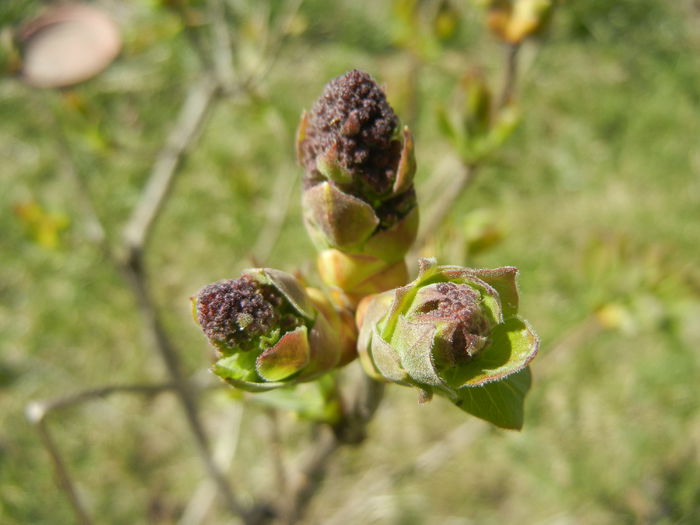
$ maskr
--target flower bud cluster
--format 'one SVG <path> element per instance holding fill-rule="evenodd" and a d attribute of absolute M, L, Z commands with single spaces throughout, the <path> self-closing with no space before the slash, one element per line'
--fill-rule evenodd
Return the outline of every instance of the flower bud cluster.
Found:
<path fill-rule="evenodd" d="M 274 269 L 247 269 L 239 279 L 222 281 L 206 286 L 192 299 L 195 318 L 212 345 L 217 349 L 218 359 L 213 368 L 214 373 L 235 386 L 252 391 L 267 390 L 288 384 L 312 380 L 337 366 L 342 366 L 355 357 L 355 332 L 352 324 L 328 304 L 323 295 L 314 290 L 305 290 L 293 276 Z"/>
<path fill-rule="evenodd" d="M 437 266 L 434 260 L 422 259 L 418 278 L 405 286 L 366 298 L 358 310 L 358 324 L 360 331 L 358 346 L 361 362 L 367 373 L 377 379 L 420 388 L 422 400 L 429 400 L 435 392 L 449 399 L 463 410 L 508 428 L 517 428 L 522 424 L 521 413 L 516 411 L 505 417 L 503 411 L 483 412 L 484 403 L 472 404 L 476 395 L 486 396 L 490 383 L 506 381 L 524 371 L 538 350 L 539 340 L 527 322 L 518 317 L 518 294 L 515 280 L 517 269 L 510 267 L 487 270 L 477 270 L 452 266 Z"/>
<path fill-rule="evenodd" d="M 332 287 L 345 293 L 355 304 L 362 296 L 405 283 L 407 279 L 404 257 L 415 239 L 418 223 L 418 212 L 413 181 L 415 166 L 412 138 L 407 128 L 402 129 L 382 90 L 368 74 L 354 69 L 330 82 L 310 112 L 303 115 L 298 131 L 297 144 L 298 159 L 305 171 L 303 187 L 304 218 L 309 234 L 320 251 L 319 268 L 323 280 Z"/>
<path fill-rule="evenodd" d="M 401 127 L 383 92 L 370 76 L 355 69 L 331 81 L 309 114 L 303 115 L 297 138 L 298 160 L 305 170 L 303 185 L 304 220 L 309 233 L 319 250 L 318 262 L 320 277 L 335 292 L 331 301 L 319 290 L 305 287 L 293 276 L 271 268 L 248 269 L 238 278 L 207 285 L 193 299 L 194 317 L 218 354 L 212 371 L 233 386 L 250 391 L 262 391 L 313 380 L 359 356 L 366 373 L 374 379 L 418 388 L 422 402 L 440 394 L 466 412 L 508 429 L 521 427 L 523 398 L 530 386 L 529 363 L 537 352 L 539 340 L 529 324 L 518 316 L 517 270 L 511 266 L 483 271 L 455 266 L 438 266 L 433 259 L 420 259 L 418 277 L 409 283 L 404 257 L 416 237 L 418 211 L 413 183 L 416 168 L 411 133 Z M 478 84 L 471 94 L 465 129 L 484 134 L 490 129 L 490 92 Z"/>

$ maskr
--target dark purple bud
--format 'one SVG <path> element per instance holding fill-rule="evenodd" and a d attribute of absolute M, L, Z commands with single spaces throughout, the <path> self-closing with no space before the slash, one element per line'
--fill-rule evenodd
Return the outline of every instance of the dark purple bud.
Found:
<path fill-rule="evenodd" d="M 234 348 L 245 351 L 258 348 L 258 342 L 261 336 L 265 336 L 277 329 L 289 330 L 302 323 L 291 312 L 291 308 L 286 301 L 274 287 L 262 284 L 249 275 L 244 275 L 238 279 L 221 281 L 207 286 L 196 296 L 196 313 L 198 322 L 208 339 L 225 354 Z"/>
<path fill-rule="evenodd" d="M 402 143 L 399 131 L 399 120 L 388 103 L 385 94 L 368 73 L 352 70 L 329 83 L 309 114 L 303 139 L 299 147 L 300 161 L 312 183 L 324 180 L 324 175 L 318 172 L 317 157 L 333 152 L 335 162 L 350 175 L 353 192 L 362 199 L 367 194 L 380 197 L 391 193 L 395 179 L 401 154 Z"/>

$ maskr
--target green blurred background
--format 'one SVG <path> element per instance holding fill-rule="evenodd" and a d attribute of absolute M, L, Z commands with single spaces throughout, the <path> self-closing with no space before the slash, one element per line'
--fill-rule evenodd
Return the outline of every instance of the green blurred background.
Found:
<path fill-rule="evenodd" d="M 309 512 L 308 523 L 700 523 L 700 98 L 700 7 L 692 0 L 570 0 L 562 3 L 546 36 L 522 49 L 519 100 L 524 119 L 510 141 L 483 169 L 426 248 L 439 262 L 483 267 L 513 265 L 521 269 L 522 313 L 542 336 L 522 433 L 499 431 L 465 415 L 441 399 L 419 406 L 413 390 L 391 387 L 363 448 L 342 451 Z M 117 239 L 188 88 L 202 71 L 177 15 L 160 1 L 100 2 L 113 13 L 123 31 L 124 47 L 118 60 L 99 77 L 66 91 L 34 90 L 8 75 L 0 80 L 0 476 L 0 523 L 72 523 L 71 509 L 56 486 L 47 454 L 23 413 L 26 403 L 105 384 L 161 381 L 165 376 L 161 362 L 145 342 L 130 290 L 90 238 L 85 219 L 65 172 L 70 161 L 87 185 L 112 240 Z M 251 246 L 261 264 L 310 273 L 312 249 L 301 224 L 293 138 L 300 111 L 309 107 L 330 78 L 356 67 L 368 71 L 385 86 L 391 103 L 414 130 L 417 148 L 419 200 L 431 176 L 447 177 L 459 164 L 436 124 L 436 107 L 449 100 L 465 70 L 478 66 L 495 87 L 502 79 L 504 49 L 484 28 L 482 12 L 466 1 L 454 1 L 437 29 L 424 19 L 410 40 L 391 0 L 306 0 L 293 20 L 270 72 L 247 93 L 222 100 L 186 161 L 156 228 L 145 262 L 160 309 L 189 373 L 206 370 L 209 350 L 190 317 L 188 297 L 208 282 L 233 276 L 251 264 Z M 165 394 L 153 400 L 118 395 L 57 414 L 50 422 L 90 511 L 100 523 L 175 523 L 204 476 L 176 401 Z M 203 395 L 203 412 L 212 435 L 236 432 L 231 405 L 244 412 L 230 477 L 243 495 L 273 490 L 263 411 L 241 406 L 221 392 Z M 287 3 L 229 1 L 238 71 L 252 71 L 259 61 L 267 21 L 277 28 Z M 12 0 L 0 2 L 0 26 L 9 28 L 36 14 L 40 1 Z M 273 210 L 289 206 L 273 250 L 255 244 Z M 306 425 L 285 414 L 280 422 L 292 454 L 308 436 Z M 210 23 L 203 2 L 192 3 L 202 14 L 198 31 Z M 221 512 L 213 512 L 208 523 L 227 523 Z M 420 201 L 427 209 L 440 203 Z"/>

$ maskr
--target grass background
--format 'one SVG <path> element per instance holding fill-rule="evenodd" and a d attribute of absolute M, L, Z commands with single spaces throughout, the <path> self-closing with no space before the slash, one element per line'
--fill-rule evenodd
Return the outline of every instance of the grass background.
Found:
<path fill-rule="evenodd" d="M 308 522 L 447 523 L 696 523 L 700 518 L 700 271 L 697 264 L 700 229 L 700 11 L 691 0 L 569 0 L 561 6 L 545 39 L 524 49 L 521 103 L 525 118 L 514 136 L 463 196 L 427 249 L 442 262 L 482 267 L 512 265 L 521 269 L 522 312 L 542 336 L 541 354 L 533 364 L 535 383 L 527 399 L 525 428 L 520 434 L 495 430 L 439 400 L 418 407 L 414 391 L 392 387 L 363 449 L 343 451 L 309 514 Z M 31 90 L 9 75 L 0 80 L 0 156 L 3 160 L 0 216 L 0 523 L 71 523 L 71 511 L 55 484 L 47 455 L 22 413 L 27 402 L 104 384 L 163 379 L 162 365 L 144 341 L 130 291 L 89 239 L 75 194 L 64 176 L 53 114 L 113 239 L 137 201 L 152 162 L 188 87 L 198 75 L 197 62 L 176 15 L 152 1 L 106 2 L 121 24 L 126 45 L 118 61 L 100 77 L 65 92 Z M 454 169 L 453 152 L 437 131 L 435 107 L 449 98 L 465 68 L 479 66 L 495 86 L 501 79 L 503 50 L 483 28 L 481 14 L 467 2 L 454 2 L 458 31 L 420 62 L 414 107 L 407 79 L 416 61 L 396 42 L 397 22 L 389 2 L 306 0 L 272 69 L 253 95 L 222 102 L 184 166 L 157 227 L 146 261 L 164 320 L 180 344 L 181 357 L 190 373 L 206 369 L 208 349 L 191 320 L 187 298 L 206 283 L 231 276 L 250 264 L 247 255 L 271 205 L 275 179 L 301 176 L 294 160 L 293 135 L 301 109 L 309 107 L 327 80 L 353 67 L 364 68 L 383 83 L 399 115 L 409 114 L 417 144 L 419 199 L 429 177 Z M 169 396 L 149 400 L 115 397 L 69 410 L 50 421 L 90 510 L 100 523 L 175 523 L 203 475 L 177 405 Z M 244 497 L 274 486 L 264 438 L 265 415 L 246 405 L 231 476 Z M 264 263 L 284 269 L 309 268 L 310 245 L 303 230 L 295 190 L 277 245 Z M 258 61 L 260 24 L 254 7 L 232 2 L 243 14 L 234 33 L 242 69 Z M 226 416 L 237 404 L 221 393 L 204 396 L 204 411 L 211 434 L 234 432 Z M 473 212 L 485 215 L 502 240 L 489 249 L 474 253 Z M 0 4 L 0 25 L 8 28 L 36 12 L 39 2 L 21 0 Z M 284 416 L 281 423 L 293 453 L 306 436 L 304 425 Z M 415 461 L 431 447 L 448 455 L 435 464 Z M 39 219 L 31 221 L 20 210 L 38 205 Z M 283 4 L 271 1 L 273 20 Z M 215 512 L 209 522 L 226 522 Z"/>

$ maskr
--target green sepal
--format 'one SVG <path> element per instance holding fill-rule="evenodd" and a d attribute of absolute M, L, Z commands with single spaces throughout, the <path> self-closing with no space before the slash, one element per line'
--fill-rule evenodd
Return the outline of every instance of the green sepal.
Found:
<path fill-rule="evenodd" d="M 255 367 L 258 375 L 266 381 L 279 381 L 285 379 L 306 367 L 310 360 L 310 352 L 307 328 L 303 325 L 283 335 L 276 344 L 259 355 L 256 360 Z"/>
<path fill-rule="evenodd" d="M 476 387 L 459 389 L 456 397 L 452 397 L 453 403 L 465 412 L 505 429 L 519 430 L 523 427 L 524 413 L 524 398 L 530 388 L 532 380 L 530 368 L 526 367 L 518 373 L 514 374 L 503 380 Z"/>
<path fill-rule="evenodd" d="M 380 321 L 386 314 L 387 307 L 392 302 L 392 292 L 388 291 L 364 299 L 368 302 L 361 317 L 357 319 L 359 332 L 357 342 L 357 349 L 360 362 L 366 373 L 374 379 L 380 381 L 387 380 L 382 374 L 375 363 L 375 357 L 371 346 L 375 337 L 381 339 L 377 329 Z"/>
<path fill-rule="evenodd" d="M 306 365 L 298 377 L 300 381 L 308 381 L 334 368 L 338 363 L 341 357 L 341 351 L 339 345 L 339 339 L 340 335 L 335 328 L 330 325 L 324 316 L 319 315 L 308 335 L 308 347 L 309 351 L 308 366 Z"/>
<path fill-rule="evenodd" d="M 386 344 L 386 350 L 380 350 L 386 352 L 396 352 L 400 359 L 401 366 L 409 372 L 411 377 L 416 384 L 434 386 L 450 390 L 445 383 L 436 373 L 433 361 L 433 353 L 435 336 L 437 329 L 433 324 L 423 323 L 413 323 L 407 320 L 405 316 L 399 315 L 390 345 Z"/>
<path fill-rule="evenodd" d="M 366 241 L 377 228 L 379 221 L 370 205 L 358 198 L 343 192 L 334 185 L 328 182 L 324 182 L 304 191 L 303 198 L 304 216 L 307 227 L 314 243 L 321 249 L 329 247 L 344 249 L 349 249 L 360 245 Z"/>
<path fill-rule="evenodd" d="M 403 367 L 399 354 L 394 350 L 392 346 L 380 337 L 375 327 L 372 332 L 371 337 L 371 342 L 372 348 L 371 357 L 374 365 L 382 378 L 396 383 L 408 385 L 412 384 L 411 378 Z"/>
<path fill-rule="evenodd" d="M 518 269 L 514 267 L 503 267 L 494 269 L 480 269 L 472 270 L 475 276 L 492 287 L 496 290 L 500 299 L 501 308 L 504 319 L 508 319 L 513 316 L 517 315 L 519 306 L 519 296 L 517 288 L 517 280 Z"/>
<path fill-rule="evenodd" d="M 285 385 L 285 383 L 279 382 L 261 382 L 255 371 L 255 363 L 256 355 L 252 352 L 242 352 L 220 359 L 214 364 L 211 369 L 213 373 L 234 387 L 251 392 L 261 392 L 278 388 Z"/>
<path fill-rule="evenodd" d="M 333 144 L 326 152 L 317 156 L 316 161 L 316 169 L 327 179 L 343 185 L 352 183 L 352 174 L 338 163 L 337 145 Z"/>
<path fill-rule="evenodd" d="M 403 140 L 402 149 L 394 183 L 392 190 L 393 195 L 398 195 L 406 191 L 411 188 L 416 170 L 416 164 L 413 139 L 408 127 L 404 125 L 403 132 Z"/>
<path fill-rule="evenodd" d="M 249 275 L 262 284 L 272 286 L 278 290 L 298 313 L 309 321 L 315 320 L 315 311 L 304 290 L 293 276 L 285 272 L 270 268 L 252 268 L 244 271 L 243 274 Z"/>

